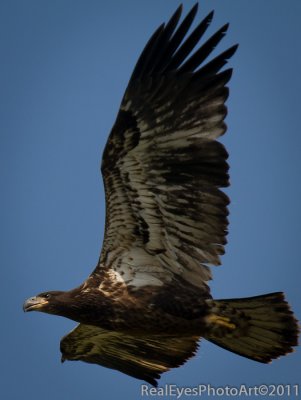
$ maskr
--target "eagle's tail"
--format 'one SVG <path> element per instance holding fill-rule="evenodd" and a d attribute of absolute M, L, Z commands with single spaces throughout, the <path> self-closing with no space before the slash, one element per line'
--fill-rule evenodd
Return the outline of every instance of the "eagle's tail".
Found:
<path fill-rule="evenodd" d="M 207 318 L 208 330 L 205 338 L 219 346 L 240 355 L 263 363 L 267 363 L 276 358 L 293 351 L 292 347 L 298 345 L 298 336 L 299 330 L 298 323 L 284 298 L 284 293 L 273 293 L 265 295 L 247 298 L 222 300 L 212 300 L 211 307 L 211 312 Z"/>

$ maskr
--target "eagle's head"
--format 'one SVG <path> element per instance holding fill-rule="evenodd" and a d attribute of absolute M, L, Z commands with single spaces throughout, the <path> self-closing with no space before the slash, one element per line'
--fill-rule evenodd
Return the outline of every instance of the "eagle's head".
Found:
<path fill-rule="evenodd" d="M 97 325 L 100 320 L 105 319 L 107 315 L 111 313 L 110 300 L 103 296 L 100 290 L 91 288 L 87 291 L 86 284 L 82 285 L 69 291 L 51 291 L 43 292 L 26 300 L 23 305 L 24 312 L 37 311 L 55 315 L 62 316 L 81 323 L 91 323 L 91 316 Z"/>
<path fill-rule="evenodd" d="M 66 300 L 66 292 L 60 291 L 47 291 L 49 292 L 44 292 L 37 295 L 26 300 L 23 305 L 23 309 L 25 312 L 32 311 L 38 311 L 53 314 L 57 314 L 57 310 L 63 305 Z"/>

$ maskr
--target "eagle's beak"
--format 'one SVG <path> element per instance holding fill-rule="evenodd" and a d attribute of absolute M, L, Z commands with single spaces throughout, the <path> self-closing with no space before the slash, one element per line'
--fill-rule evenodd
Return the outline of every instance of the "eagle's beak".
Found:
<path fill-rule="evenodd" d="M 35 296 L 26 300 L 23 305 L 23 311 L 26 312 L 30 311 L 37 310 L 41 309 L 45 304 L 49 304 L 47 300 L 37 296 Z"/>

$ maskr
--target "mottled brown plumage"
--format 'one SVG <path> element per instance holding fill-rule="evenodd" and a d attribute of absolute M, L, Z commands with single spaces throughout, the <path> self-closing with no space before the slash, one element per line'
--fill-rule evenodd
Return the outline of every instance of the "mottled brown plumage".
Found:
<path fill-rule="evenodd" d="M 217 139 L 227 131 L 224 121 L 227 111 L 225 104 L 228 96 L 227 84 L 231 77 L 232 69 L 221 71 L 238 46 L 231 47 L 206 63 L 208 57 L 226 33 L 228 25 L 224 26 L 199 47 L 198 46 L 213 17 L 212 12 L 187 36 L 197 11 L 197 4 L 180 23 L 182 7 L 178 8 L 167 24 L 159 27 L 148 42 L 136 65 L 121 103 L 120 109 L 103 154 L 101 169 L 105 186 L 106 206 L 105 238 L 98 264 L 88 279 L 79 287 L 68 292 L 46 292 L 27 300 L 24 305 L 25 311 L 36 310 L 66 317 L 81 323 L 61 341 L 62 360 L 80 360 L 112 368 L 155 385 L 161 373 L 182 364 L 196 352 L 199 339 L 203 337 L 233 352 L 257 361 L 266 362 L 292 351 L 292 347 L 297 345 L 298 328 L 297 323 L 281 292 L 244 299 L 213 300 L 207 283 L 211 278 L 209 266 L 218 265 L 226 243 L 228 198 L 220 189 L 229 185 L 227 151 Z"/>

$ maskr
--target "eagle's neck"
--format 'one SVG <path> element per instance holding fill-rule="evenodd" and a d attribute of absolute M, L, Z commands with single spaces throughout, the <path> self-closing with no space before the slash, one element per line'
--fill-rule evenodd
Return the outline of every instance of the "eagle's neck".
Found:
<path fill-rule="evenodd" d="M 104 295 L 101 291 L 94 288 L 87 288 L 84 284 L 79 287 L 63 293 L 60 297 L 60 301 L 55 304 L 50 313 L 68 318 L 77 322 L 91 325 L 91 321 L 94 321 L 93 325 L 99 326 L 105 329 L 113 329 L 112 322 L 114 319 L 114 312 L 111 299 Z"/>

